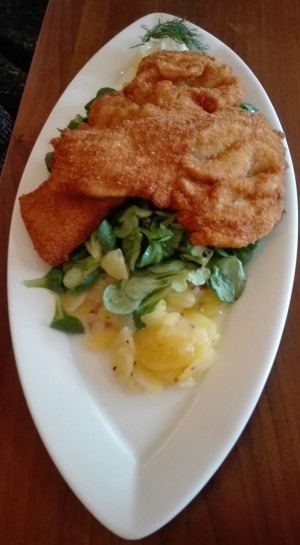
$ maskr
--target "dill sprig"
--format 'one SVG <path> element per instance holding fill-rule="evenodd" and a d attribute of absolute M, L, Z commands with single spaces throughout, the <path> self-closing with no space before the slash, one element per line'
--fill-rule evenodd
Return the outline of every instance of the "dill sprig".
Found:
<path fill-rule="evenodd" d="M 140 37 L 142 41 L 133 48 L 140 46 L 152 39 L 157 39 L 170 38 L 179 43 L 182 43 L 186 45 L 189 50 L 205 50 L 209 48 L 209 46 L 203 43 L 201 35 L 198 34 L 197 30 L 188 26 L 184 18 L 176 18 L 162 22 L 159 18 L 158 24 L 150 29 L 145 25 L 140 26 L 146 31 L 144 35 Z"/>

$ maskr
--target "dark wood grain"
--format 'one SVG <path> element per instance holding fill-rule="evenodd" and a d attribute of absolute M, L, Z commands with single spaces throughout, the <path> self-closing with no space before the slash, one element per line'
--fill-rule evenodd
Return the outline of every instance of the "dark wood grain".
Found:
<path fill-rule="evenodd" d="M 116 545 L 126 542 L 111 533 L 92 517 L 70 490 L 56 469 L 44 447 L 30 416 L 18 378 L 9 332 L 6 293 L 6 261 L 10 219 L 15 196 L 25 164 L 39 132 L 52 108 L 68 83 L 89 58 L 108 40 L 133 21 L 151 12 L 164 12 L 186 17 L 224 41 L 240 55 L 261 81 L 275 106 L 288 139 L 296 173 L 300 175 L 299 132 L 300 109 L 299 30 L 300 9 L 298 0 L 286 0 L 284 4 L 273 0 L 232 1 L 142 0 L 50 0 L 36 49 L 1 177 L 0 190 L 1 309 L 0 322 L 0 543 L 4 545 Z M 135 542 L 150 545 L 277 545 L 300 545 L 300 392 L 299 277 L 297 273 L 292 299 L 284 334 L 269 378 L 253 415 L 235 446 L 220 468 L 201 492 L 176 518 L 155 534 Z"/>

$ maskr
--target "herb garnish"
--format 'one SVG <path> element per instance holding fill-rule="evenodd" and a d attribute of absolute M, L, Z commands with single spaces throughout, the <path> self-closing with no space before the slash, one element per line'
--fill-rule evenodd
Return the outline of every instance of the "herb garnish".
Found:
<path fill-rule="evenodd" d="M 187 25 L 186 19 L 174 17 L 176 18 L 162 22 L 159 18 L 158 24 L 150 29 L 145 25 L 140 26 L 147 32 L 141 37 L 142 42 L 132 47 L 137 47 L 142 45 L 153 39 L 160 40 L 166 38 L 170 38 L 179 43 L 184 43 L 189 50 L 206 50 L 210 47 L 203 43 L 201 35 L 198 34 L 197 30 Z"/>

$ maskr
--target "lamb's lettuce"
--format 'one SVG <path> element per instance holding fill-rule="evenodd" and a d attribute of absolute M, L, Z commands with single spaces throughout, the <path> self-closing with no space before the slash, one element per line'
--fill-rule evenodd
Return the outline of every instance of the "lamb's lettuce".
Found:
<path fill-rule="evenodd" d="M 207 281 L 208 285 L 214 290 L 220 300 L 227 302 L 232 302 L 236 300 L 240 297 L 244 290 L 246 282 L 246 278 L 242 262 L 234 255 L 226 257 L 213 259 L 210 265 L 210 275 Z"/>
<path fill-rule="evenodd" d="M 108 220 L 104 219 L 99 225 L 96 231 L 96 235 L 99 243 L 102 248 L 104 253 L 106 253 L 116 248 L 116 236 L 114 230 L 112 226 L 109 222 Z"/>
<path fill-rule="evenodd" d="M 54 316 L 50 325 L 50 327 L 68 333 L 75 334 L 84 333 L 84 327 L 80 320 L 74 316 L 72 316 L 65 311 L 62 305 L 61 299 L 57 296 L 55 307 L 55 311 Z"/>
<path fill-rule="evenodd" d="M 79 293 L 94 283 L 100 276 L 105 274 L 101 264 L 102 257 L 117 248 L 121 253 L 128 270 L 128 277 L 121 280 L 112 279 L 105 289 L 103 295 L 103 304 L 108 311 L 122 315 L 132 314 L 137 328 L 142 326 L 141 316 L 154 309 L 159 300 L 171 290 L 182 292 L 189 286 L 208 286 L 214 291 L 220 300 L 232 303 L 240 297 L 245 287 L 246 281 L 244 265 L 252 256 L 257 243 L 238 249 L 215 248 L 190 244 L 187 231 L 177 222 L 175 213 L 167 210 L 158 210 L 146 200 L 127 200 L 98 225 L 86 242 L 73 251 L 68 261 L 60 267 L 51 269 L 47 276 L 26 284 L 47 287 L 56 291 L 68 291 L 74 294 Z"/>
<path fill-rule="evenodd" d="M 233 302 L 240 297 L 245 287 L 246 281 L 244 265 L 251 257 L 257 244 L 250 245 L 245 248 L 235 249 L 213 248 L 202 246 L 193 245 L 189 242 L 187 231 L 177 222 L 175 212 L 155 209 L 149 202 L 139 200 L 131 203 L 127 201 L 125 205 L 110 215 L 106 220 L 106 230 L 115 235 L 114 244 L 121 248 L 130 273 L 129 279 L 119 282 L 113 282 L 105 289 L 104 304 L 108 310 L 118 313 L 136 313 L 146 306 L 150 308 L 152 301 L 156 299 L 155 294 L 172 289 L 179 291 L 184 290 L 188 284 L 197 286 L 205 284 L 211 288 L 222 301 Z"/>
<path fill-rule="evenodd" d="M 33 279 L 25 280 L 24 283 L 27 287 L 36 287 L 49 289 L 49 290 L 59 294 L 65 291 L 63 283 L 63 275 L 64 277 L 63 271 L 61 267 L 52 267 L 45 275 L 37 279 Z"/>

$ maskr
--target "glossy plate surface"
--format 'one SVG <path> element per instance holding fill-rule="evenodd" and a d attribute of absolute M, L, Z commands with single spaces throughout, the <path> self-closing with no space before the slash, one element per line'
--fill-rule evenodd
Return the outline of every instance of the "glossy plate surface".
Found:
<path fill-rule="evenodd" d="M 166 523 L 190 502 L 215 472 L 235 443 L 253 411 L 271 369 L 284 327 L 292 289 L 297 247 L 297 197 L 292 161 L 287 147 L 287 173 L 286 212 L 281 222 L 259 248 L 247 269 L 247 288 L 241 299 L 232 306 L 225 322 L 217 360 L 196 387 L 189 389 L 167 389 L 161 393 L 133 395 L 121 388 L 112 375 L 107 356 L 90 352 L 85 346 L 82 338 L 72 339 L 49 328 L 49 323 L 54 307 L 54 295 L 44 290 L 27 289 L 22 283 L 25 279 L 41 276 L 48 268 L 36 255 L 21 219 L 17 199 L 14 209 L 10 234 L 8 268 L 8 293 L 11 330 L 18 371 L 30 411 L 44 443 L 55 464 L 73 491 L 101 523 L 123 538 L 138 539 L 153 532 Z M 161 19 L 169 19 L 171 15 L 151 14 L 132 24 L 101 49 L 81 70 L 58 101 L 41 132 L 30 156 L 21 181 L 18 196 L 35 188 L 48 176 L 43 157 L 50 149 L 49 140 L 78 113 L 84 114 L 84 106 L 102 86 L 115 87 L 136 52 L 129 48 L 138 42 L 143 31 L 141 25 L 151 27 Z M 209 51 L 231 66 L 246 87 L 246 100 L 260 109 L 279 130 L 280 123 L 269 99 L 257 79 L 238 56 L 216 38 L 200 29 L 204 42 L 210 45 Z"/>

